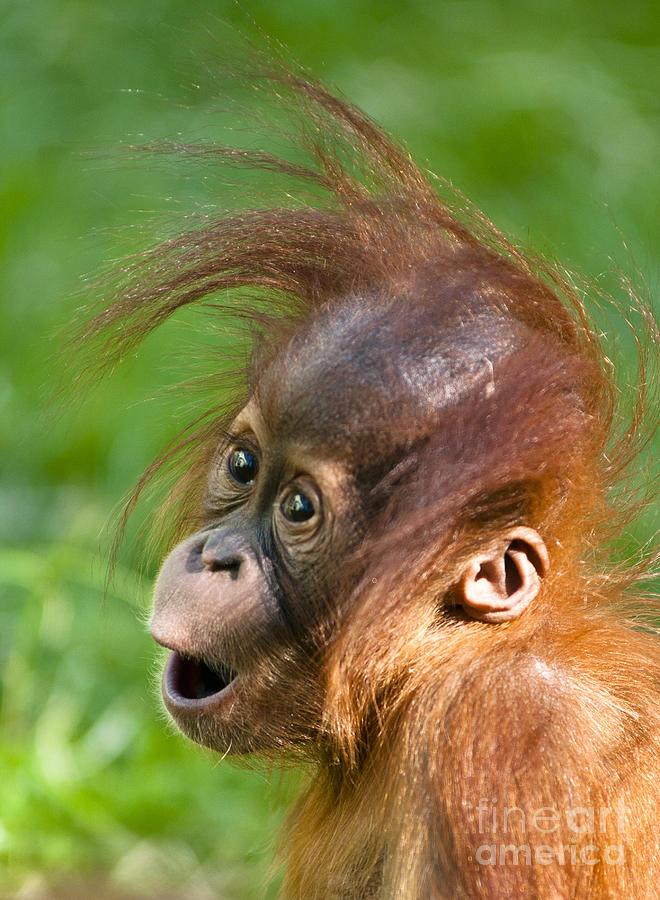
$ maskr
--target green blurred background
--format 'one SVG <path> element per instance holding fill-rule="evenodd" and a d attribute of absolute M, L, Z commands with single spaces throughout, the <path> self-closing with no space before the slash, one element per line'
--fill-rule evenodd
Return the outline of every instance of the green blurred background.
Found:
<path fill-rule="evenodd" d="M 110 542 L 104 523 L 149 459 L 177 428 L 177 406 L 159 387 L 178 378 L 168 354 L 180 337 L 176 326 L 150 343 L 77 411 L 54 417 L 46 409 L 58 376 L 69 372 L 61 332 L 77 307 L 94 293 L 85 280 L 146 241 L 136 224 L 186 211 L 188 202 L 237 202 L 221 177 L 210 183 L 144 157 L 128 163 L 113 152 L 124 144 L 185 134 L 231 140 L 218 126 L 232 115 L 209 113 L 223 78 L 207 74 L 209 58 L 239 44 L 233 29 L 254 34 L 246 9 L 265 32 L 287 44 L 295 57 L 342 90 L 403 139 L 416 157 L 453 182 L 503 228 L 616 290 L 615 267 L 643 272 L 651 295 L 657 293 L 660 258 L 656 237 L 660 182 L 660 13 L 654 0 L 621 4 L 619 0 L 513 0 L 245 1 L 243 11 L 228 0 L 112 0 L 0 0 L 0 784 L 0 897 L 123 897 L 252 898 L 264 896 L 274 833 L 292 787 L 274 775 L 221 763 L 177 737 L 160 714 L 155 679 L 157 654 L 144 628 L 152 570 L 140 568 L 133 527 L 113 586 L 103 603 L 104 570 Z M 631 539 L 642 542 L 651 519 Z"/>

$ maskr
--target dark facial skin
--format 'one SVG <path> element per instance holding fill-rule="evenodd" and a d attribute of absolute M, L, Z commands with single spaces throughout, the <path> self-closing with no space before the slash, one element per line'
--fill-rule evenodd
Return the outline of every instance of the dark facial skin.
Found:
<path fill-rule="evenodd" d="M 306 710 L 314 699 L 318 677 L 315 643 L 304 638 L 312 614 L 319 624 L 327 615 L 336 571 L 341 571 L 341 559 L 358 537 L 351 516 L 353 492 L 350 476 L 340 464 L 324 458 L 317 448 L 277 439 L 267 427 L 256 401 L 252 400 L 231 426 L 234 439 L 221 449 L 209 476 L 206 502 L 208 526 L 176 547 L 164 563 L 156 585 L 151 632 L 157 641 L 172 650 L 163 677 L 163 697 L 168 710 L 185 734 L 220 751 L 245 752 L 278 742 L 277 719 L 285 717 L 287 737 L 291 738 L 291 705 L 301 693 Z M 301 737 L 310 735 L 308 715 L 300 725 Z"/>
<path fill-rule="evenodd" d="M 387 310 L 373 312 L 367 322 L 358 302 L 321 314 L 297 335 L 261 375 L 253 397 L 231 426 L 232 438 L 220 447 L 209 475 L 205 507 L 206 527 L 180 544 L 165 561 L 156 585 L 151 630 L 155 640 L 172 651 L 163 676 L 163 699 L 169 712 L 186 735 L 219 751 L 244 753 L 314 736 L 323 702 L 320 652 L 334 626 L 339 596 L 346 596 L 348 562 L 374 514 L 368 503 L 374 484 L 398 465 L 404 444 L 418 438 L 407 425 L 401 434 L 402 409 L 414 412 L 422 434 L 436 410 L 454 402 L 464 389 L 488 380 L 498 346 L 508 351 L 512 341 L 510 328 L 499 334 L 490 319 L 459 347 L 450 328 L 443 348 L 436 335 L 431 345 L 409 309 L 402 323 Z M 336 367 L 341 366 L 346 389 L 336 390 Z M 354 585 L 360 569 L 352 563 L 349 574 Z"/>

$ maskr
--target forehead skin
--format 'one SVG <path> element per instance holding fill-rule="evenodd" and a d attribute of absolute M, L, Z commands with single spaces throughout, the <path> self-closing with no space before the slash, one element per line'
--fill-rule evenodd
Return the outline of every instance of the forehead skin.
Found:
<path fill-rule="evenodd" d="M 352 451 L 367 440 L 378 443 L 386 430 L 428 420 L 438 410 L 452 404 L 479 382 L 492 392 L 493 362 L 511 354 L 522 343 L 524 327 L 490 308 L 474 313 L 465 308 L 437 308 L 427 303 L 393 299 L 375 305 L 358 298 L 323 308 L 292 338 L 261 376 L 255 397 L 272 434 L 279 441 L 293 440 L 302 445 L 325 448 L 334 455 Z"/>

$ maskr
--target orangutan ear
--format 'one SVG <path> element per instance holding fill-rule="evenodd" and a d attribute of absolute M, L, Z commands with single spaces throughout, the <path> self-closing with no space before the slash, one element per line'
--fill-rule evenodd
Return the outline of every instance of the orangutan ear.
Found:
<path fill-rule="evenodd" d="M 537 595 L 542 579 L 549 569 L 549 558 L 545 544 L 535 529 L 519 526 L 508 531 L 501 540 L 484 552 L 471 557 L 464 568 L 458 586 L 458 598 L 467 614 L 477 620 L 490 623 L 499 623 L 515 619 Z"/>

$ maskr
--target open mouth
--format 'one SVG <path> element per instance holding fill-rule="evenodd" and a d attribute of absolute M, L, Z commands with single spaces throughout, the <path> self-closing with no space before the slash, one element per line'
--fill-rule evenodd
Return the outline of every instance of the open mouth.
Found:
<path fill-rule="evenodd" d="M 173 650 L 167 662 L 163 678 L 163 686 L 169 699 L 176 704 L 187 706 L 205 705 L 219 695 L 229 690 L 237 677 L 238 673 L 230 667 L 221 663 L 210 666 L 202 660 L 182 655 Z"/>

